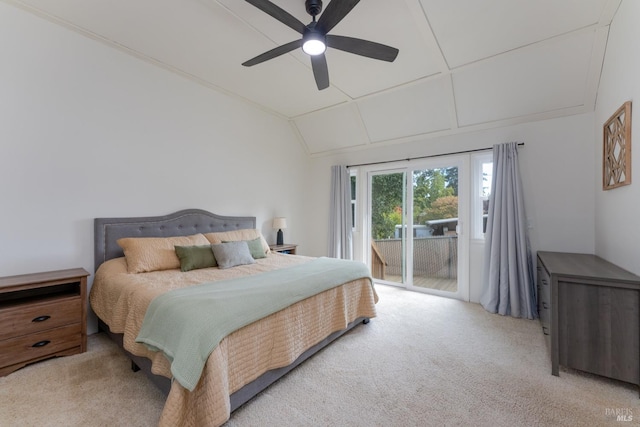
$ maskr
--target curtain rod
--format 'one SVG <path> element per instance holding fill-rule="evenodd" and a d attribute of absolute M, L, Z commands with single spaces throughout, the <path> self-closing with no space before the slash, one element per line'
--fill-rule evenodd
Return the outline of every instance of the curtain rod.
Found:
<path fill-rule="evenodd" d="M 380 165 L 378 164 L 394 163 L 403 161 L 407 161 L 438 157 L 459 154 L 463 154 L 483 151 L 492 150 L 494 147 L 489 147 L 483 148 L 461 151 L 431 155 L 401 159 L 376 162 L 348 165 L 346 166 L 347 168 L 359 166 Z M 524 146 L 525 144 L 524 142 L 516 144 L 519 146 Z"/>

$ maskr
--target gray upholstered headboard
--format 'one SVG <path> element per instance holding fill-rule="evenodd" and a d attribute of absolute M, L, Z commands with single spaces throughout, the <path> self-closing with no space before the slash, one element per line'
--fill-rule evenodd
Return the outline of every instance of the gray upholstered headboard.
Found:
<path fill-rule="evenodd" d="M 256 228 L 256 217 L 246 217 L 220 216 L 201 209 L 190 209 L 176 212 L 165 216 L 147 217 L 113 218 L 94 218 L 94 265 L 96 270 L 104 262 L 110 259 L 123 256 L 123 251 L 117 243 L 118 239 L 125 237 L 168 237 L 204 233 Z"/>

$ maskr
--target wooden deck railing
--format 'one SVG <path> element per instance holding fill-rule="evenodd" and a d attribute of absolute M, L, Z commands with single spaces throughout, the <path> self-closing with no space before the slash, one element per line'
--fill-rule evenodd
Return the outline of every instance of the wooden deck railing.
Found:
<path fill-rule="evenodd" d="M 436 278 L 457 279 L 457 236 L 433 236 L 426 238 L 414 238 L 413 251 L 413 270 L 414 276 L 426 276 Z M 372 273 L 375 263 L 373 254 L 377 252 L 385 265 L 385 272 L 387 276 L 403 276 L 403 248 L 401 239 L 384 239 L 374 241 L 375 248 L 372 252 Z"/>
<path fill-rule="evenodd" d="M 385 275 L 386 263 L 375 242 L 372 242 L 372 249 L 371 253 L 372 258 L 371 263 L 371 269 L 372 277 L 383 280 L 385 279 Z"/>

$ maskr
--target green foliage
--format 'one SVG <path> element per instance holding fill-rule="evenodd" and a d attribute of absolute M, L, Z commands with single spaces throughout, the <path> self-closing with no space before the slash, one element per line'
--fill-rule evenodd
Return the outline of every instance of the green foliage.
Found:
<path fill-rule="evenodd" d="M 394 173 L 390 174 L 376 175 L 372 177 L 372 211 L 371 215 L 372 223 L 372 237 L 375 239 L 386 239 L 394 237 L 395 225 L 402 223 L 401 217 L 404 195 L 403 193 L 404 173 Z M 400 217 L 396 216 L 399 208 Z M 393 223 L 399 219 L 401 221 Z"/>
<path fill-rule="evenodd" d="M 402 208 L 398 206 L 391 213 L 382 213 L 383 219 L 383 226 L 381 231 L 383 232 L 385 237 L 380 238 L 395 238 L 395 233 L 396 225 L 404 224 L 403 223 Z"/>
<path fill-rule="evenodd" d="M 458 217 L 458 196 L 445 196 L 437 199 L 433 202 L 431 206 L 425 210 L 425 221 L 428 220 L 456 218 Z"/>
<path fill-rule="evenodd" d="M 458 167 L 452 167 L 448 168 L 442 169 L 448 188 L 452 189 L 454 196 L 458 196 Z"/>
<path fill-rule="evenodd" d="M 458 172 L 458 167 L 454 168 L 423 170 L 414 172 L 414 202 L 413 206 L 414 216 L 414 224 L 424 224 L 427 220 L 444 218 L 445 217 L 434 218 L 435 211 L 430 213 L 430 209 L 437 200 L 444 197 L 457 196 Z"/>
<path fill-rule="evenodd" d="M 414 202 L 413 206 L 414 224 L 423 224 L 427 221 L 433 219 L 453 218 L 457 217 L 458 173 L 458 167 L 422 170 L 413 172 L 413 182 Z M 404 182 L 405 173 L 393 173 L 372 176 L 372 238 L 377 239 L 394 238 L 395 226 L 403 224 Z"/>

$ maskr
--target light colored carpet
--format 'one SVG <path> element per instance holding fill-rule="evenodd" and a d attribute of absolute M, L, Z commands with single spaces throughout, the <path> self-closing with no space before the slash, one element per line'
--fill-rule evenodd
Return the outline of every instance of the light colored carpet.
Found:
<path fill-rule="evenodd" d="M 478 305 L 409 292 L 391 287 L 379 286 L 378 318 L 346 335 L 302 365 L 234 413 L 227 425 L 231 427 L 262 426 L 440 426 L 448 425 L 479 426 L 596 426 L 637 424 L 640 419 L 638 387 L 570 370 L 561 370 L 560 377 L 551 376 L 548 352 L 538 322 L 505 317 L 489 314 Z M 132 373 L 128 360 L 100 333 L 89 338 L 89 353 L 38 363 L 0 379 L 0 426 L 139 426 L 156 425 L 164 398 L 142 373 Z M 616 421 L 615 410 L 633 416 L 633 423 Z"/>

